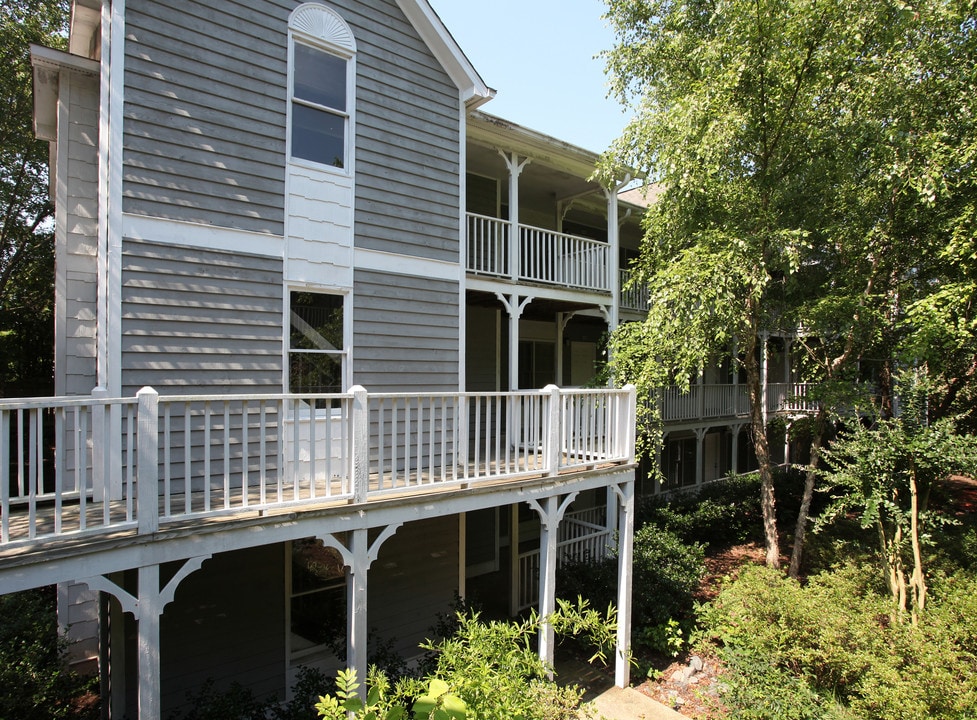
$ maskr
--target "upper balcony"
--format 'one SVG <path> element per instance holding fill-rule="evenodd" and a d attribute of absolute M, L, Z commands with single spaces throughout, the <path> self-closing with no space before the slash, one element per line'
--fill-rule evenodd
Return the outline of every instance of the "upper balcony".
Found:
<path fill-rule="evenodd" d="M 374 394 L 361 388 L 335 395 L 162 396 L 146 387 L 134 398 L 80 397 L 0 401 L 0 567 L 45 546 L 70 549 L 98 540 L 129 543 L 136 539 L 151 540 L 167 528 L 195 532 L 230 519 L 272 524 L 293 513 L 364 513 L 381 501 L 396 500 L 406 511 L 482 486 L 493 491 L 634 463 L 634 390 L 562 390 L 551 386 L 541 391 L 428 394 Z"/>
<path fill-rule="evenodd" d="M 467 217 L 467 245 L 466 268 L 469 273 L 507 279 L 515 283 L 531 283 L 557 286 L 585 291 L 611 294 L 611 283 L 609 271 L 611 265 L 611 248 L 604 242 L 521 224 L 516 225 L 517 242 L 513 242 L 513 224 L 505 220 L 468 212 Z"/>
<path fill-rule="evenodd" d="M 750 410 L 749 400 L 746 386 L 731 384 L 701 384 L 691 386 L 688 392 L 674 386 L 665 388 L 660 392 L 659 405 L 662 421 L 667 424 L 689 423 L 725 419 L 748 418 Z M 766 410 L 768 414 L 794 414 L 816 412 L 819 406 L 818 402 L 807 398 L 812 385 L 804 383 L 771 383 L 766 386 Z"/>

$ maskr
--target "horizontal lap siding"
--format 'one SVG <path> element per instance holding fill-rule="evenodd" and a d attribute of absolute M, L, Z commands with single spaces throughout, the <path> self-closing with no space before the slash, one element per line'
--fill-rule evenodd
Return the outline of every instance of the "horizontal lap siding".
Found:
<path fill-rule="evenodd" d="M 64 344 L 56 351 L 56 394 L 89 394 L 97 383 L 96 364 L 98 169 L 98 116 L 99 100 L 98 79 L 74 75 L 70 77 L 69 115 L 66 188 L 67 194 L 65 207 L 58 208 L 58 213 L 64 215 L 64 244 L 57 248 L 58 313 L 62 314 L 59 341 Z"/>
<path fill-rule="evenodd" d="M 176 4 L 131 0 L 127 3 L 126 71 L 123 210 L 127 212 L 277 234 L 284 232 L 284 154 L 285 150 L 287 9 L 263 3 L 223 2 L 219 3 L 183 2 Z"/>
<path fill-rule="evenodd" d="M 357 247 L 453 262 L 459 262 L 459 92 L 393 0 L 366 9 L 361 3 L 337 0 L 334 4 L 353 29 L 357 45 L 355 242 Z"/>
<path fill-rule="evenodd" d="M 124 243 L 122 316 L 123 388 L 128 395 L 148 384 L 165 393 L 195 392 L 232 393 L 281 392 L 282 375 L 282 273 L 281 260 L 128 240 Z"/>
<path fill-rule="evenodd" d="M 353 365 L 354 381 L 373 392 L 453 392 L 458 390 L 459 335 L 457 283 L 416 277 L 359 270 L 354 273 L 354 361 Z"/>
<path fill-rule="evenodd" d="M 223 691 L 236 682 L 259 698 L 276 697 L 282 700 L 286 687 L 285 674 L 284 551 L 280 543 L 214 555 L 181 583 L 161 619 L 161 664 L 162 716 L 167 717 L 180 708 L 187 710 L 188 693 L 197 694 L 208 679 L 214 680 L 214 690 Z"/>
<path fill-rule="evenodd" d="M 431 636 L 439 614 L 452 614 L 454 598 L 459 589 L 459 534 L 458 515 L 406 523 L 384 544 L 370 570 L 369 622 L 375 642 L 395 642 L 395 651 L 407 658 L 420 654 L 419 644 Z M 396 598 L 396 602 L 388 602 L 387 598 Z"/>

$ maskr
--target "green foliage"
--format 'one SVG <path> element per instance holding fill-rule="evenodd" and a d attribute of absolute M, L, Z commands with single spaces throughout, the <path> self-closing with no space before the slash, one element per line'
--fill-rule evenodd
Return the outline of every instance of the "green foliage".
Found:
<path fill-rule="evenodd" d="M 637 634 L 636 643 L 650 650 L 673 658 L 678 656 L 687 646 L 686 632 L 679 621 L 674 619 L 670 619 L 665 623 L 641 628 Z"/>
<path fill-rule="evenodd" d="M 914 617 L 925 608 L 926 590 L 924 564 L 924 546 L 930 544 L 934 531 L 949 520 L 929 509 L 929 496 L 934 485 L 954 472 L 972 472 L 977 466 L 977 437 L 958 434 L 951 420 L 944 419 L 930 425 L 922 424 L 911 414 L 904 417 L 880 421 L 872 430 L 857 425 L 841 435 L 826 455 L 829 470 L 827 480 L 836 496 L 836 502 L 828 511 L 828 518 L 857 513 L 863 528 L 873 527 L 877 533 L 884 575 L 897 610 L 903 612 L 910 608 Z M 907 583 L 906 574 L 910 567 L 913 572 Z"/>
<path fill-rule="evenodd" d="M 342 670 L 337 674 L 335 694 L 320 697 L 315 707 L 319 716 L 328 720 L 345 720 L 348 716 L 362 720 L 398 720 L 409 716 L 409 704 L 412 716 L 418 720 L 464 720 L 467 715 L 465 704 L 460 698 L 448 692 L 449 688 L 444 682 L 436 678 L 430 680 L 425 692 L 411 699 L 404 696 L 399 685 L 393 691 L 385 673 L 372 666 L 368 672 L 366 697 L 365 702 L 359 695 L 360 684 L 357 680 L 355 670 Z"/>
<path fill-rule="evenodd" d="M 934 584 L 932 609 L 917 626 L 890 623 L 885 591 L 871 567 L 850 565 L 811 577 L 805 586 L 777 572 L 757 567 L 746 568 L 699 617 L 707 634 L 711 636 L 729 665 L 728 692 L 724 698 L 736 717 L 765 718 L 835 717 L 840 718 L 971 718 L 977 703 L 977 687 L 971 682 L 977 671 L 975 597 L 977 577 L 962 573 Z"/>
<path fill-rule="evenodd" d="M 256 698 L 251 690 L 235 681 L 227 688 L 218 689 L 213 678 L 208 678 L 199 690 L 188 695 L 188 701 L 185 709 L 171 714 L 169 720 L 264 720 L 268 717 L 269 703 Z"/>
<path fill-rule="evenodd" d="M 58 634 L 54 598 L 49 588 L 0 596 L 0 704 L 0 718 L 7 720 L 47 720 L 57 718 L 79 718 L 83 716 L 73 710 L 72 701 L 91 689 L 92 679 L 82 678 L 68 669 L 65 658 L 65 644 Z M 97 718 L 98 712 L 96 707 L 89 713 Z"/>
<path fill-rule="evenodd" d="M 52 208 L 48 198 L 48 143 L 35 140 L 32 127 L 33 107 L 30 43 L 64 47 L 69 5 L 66 0 L 18 0 L 0 3 L 0 98 L 4 111 L 0 117 L 0 310 L 0 396 L 21 395 L 39 395 L 52 392 L 53 322 L 53 245 Z"/>
<path fill-rule="evenodd" d="M 756 474 L 727 477 L 708 484 L 694 492 L 674 493 L 668 496 L 652 496 L 642 501 L 637 512 L 636 525 L 654 524 L 675 534 L 686 542 L 702 542 L 713 548 L 751 541 L 762 541 L 760 530 L 759 479 Z"/>
<path fill-rule="evenodd" d="M 464 700 L 472 718 L 521 718 L 525 720 L 542 720 L 546 706 L 539 699 L 545 696 L 559 697 L 565 692 L 546 679 L 550 669 L 540 659 L 533 646 L 540 624 L 535 616 L 520 622 L 482 622 L 477 614 L 459 618 L 459 629 L 457 634 L 427 648 L 438 652 L 436 676 L 444 680 L 453 691 Z M 576 716 L 569 714 L 566 720 Z"/>

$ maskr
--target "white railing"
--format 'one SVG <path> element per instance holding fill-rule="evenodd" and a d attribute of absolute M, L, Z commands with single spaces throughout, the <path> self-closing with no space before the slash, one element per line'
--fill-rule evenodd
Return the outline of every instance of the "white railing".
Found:
<path fill-rule="evenodd" d="M 391 493 L 403 493 L 438 486 L 555 475 L 573 468 L 634 461 L 634 387 L 621 390 L 564 391 L 552 386 L 544 390 L 506 393 L 371 394 L 362 388 L 336 395 L 161 396 L 146 387 L 134 398 L 58 398 L 0 401 L 0 548 L 30 543 L 36 540 L 131 529 L 150 534 L 170 522 L 189 522 L 217 515 L 266 512 L 299 505 L 360 502 Z"/>
<path fill-rule="evenodd" d="M 666 387 L 659 391 L 659 407 L 663 422 L 673 422 L 730 417 L 745 417 L 749 415 L 750 406 L 746 386 L 726 384 L 691 385 L 687 393 L 677 386 Z M 809 385 L 804 383 L 768 384 L 767 389 L 767 409 L 770 413 L 793 412 L 812 412 L 817 410 L 817 403 L 806 399 Z"/>
<path fill-rule="evenodd" d="M 499 276 L 509 276 L 508 256 L 509 252 L 509 229 L 510 225 L 509 221 L 471 213 L 467 213 L 467 248 L 466 269 L 470 272 Z"/>
<path fill-rule="evenodd" d="M 650 295 L 647 285 L 628 285 L 634 273 L 628 269 L 621 269 L 619 272 L 619 279 L 621 291 L 620 307 L 624 309 L 643 312 L 647 312 L 649 307 Z"/>
<path fill-rule="evenodd" d="M 808 399 L 808 391 L 812 385 L 805 383 L 776 383 L 767 385 L 767 407 L 769 412 L 816 412 L 820 405 L 818 401 Z"/>
<path fill-rule="evenodd" d="M 519 247 L 516 253 L 511 247 L 511 223 L 505 220 L 467 213 L 467 247 L 466 268 L 469 272 L 511 278 L 515 280 L 564 286 L 575 289 L 603 292 L 610 291 L 610 248 L 606 243 L 586 238 L 520 224 L 518 228 Z"/>
<path fill-rule="evenodd" d="M 557 569 L 561 568 L 568 562 L 597 562 L 609 556 L 613 540 L 613 533 L 606 525 L 606 507 L 597 507 L 574 512 L 568 512 L 559 526 L 557 546 Z M 540 556 L 539 548 L 518 554 L 517 583 L 518 612 L 527 609 L 538 603 Z"/>

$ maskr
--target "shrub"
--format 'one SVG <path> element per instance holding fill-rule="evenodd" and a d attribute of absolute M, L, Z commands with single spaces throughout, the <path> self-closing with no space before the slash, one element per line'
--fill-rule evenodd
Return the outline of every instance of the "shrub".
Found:
<path fill-rule="evenodd" d="M 918 627 L 890 622 L 887 594 L 870 565 L 848 565 L 811 577 L 806 587 L 764 567 L 749 567 L 699 616 L 705 630 L 720 647 L 730 669 L 728 703 L 736 717 L 793 718 L 817 717 L 888 718 L 973 718 L 972 708 L 977 706 L 977 689 L 971 680 L 977 673 L 977 579 L 970 575 L 959 575 L 935 585 L 930 611 L 922 617 Z"/>
<path fill-rule="evenodd" d="M 705 571 L 704 556 L 704 544 L 695 542 L 685 542 L 672 532 L 652 525 L 647 525 L 634 534 L 633 566 L 632 621 L 635 627 L 653 626 L 666 623 L 672 619 L 682 619 L 691 615 L 693 608 L 693 596 Z"/>
<path fill-rule="evenodd" d="M 643 501 L 637 513 L 636 524 L 638 528 L 652 524 L 668 530 L 687 542 L 703 542 L 712 547 L 723 547 L 747 541 L 762 541 L 759 500 L 759 481 L 757 475 L 740 475 L 725 478 L 703 486 L 695 491 L 687 491 L 666 496 L 653 496 Z"/>
<path fill-rule="evenodd" d="M 73 701 L 90 689 L 93 680 L 81 677 L 67 668 L 65 657 L 66 643 L 58 634 L 54 595 L 51 588 L 0 595 L 0 689 L 0 718 L 23 720 L 49 720 L 55 718 L 76 718 L 81 716 L 73 707 Z M 89 708 L 90 715 L 98 716 L 98 707 Z"/>

